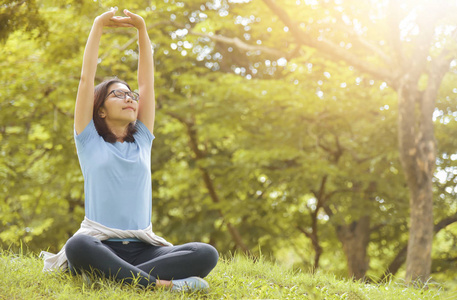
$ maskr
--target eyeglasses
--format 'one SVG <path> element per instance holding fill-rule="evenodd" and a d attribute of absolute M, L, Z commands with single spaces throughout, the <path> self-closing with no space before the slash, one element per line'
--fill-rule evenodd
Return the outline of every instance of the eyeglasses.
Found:
<path fill-rule="evenodd" d="M 114 94 L 115 97 L 119 99 L 125 100 L 128 95 L 132 100 L 137 101 L 139 101 L 139 94 L 135 92 L 119 90 L 113 90 L 109 93 L 108 93 L 105 99 L 109 97 L 111 95 L 109 94 Z"/>

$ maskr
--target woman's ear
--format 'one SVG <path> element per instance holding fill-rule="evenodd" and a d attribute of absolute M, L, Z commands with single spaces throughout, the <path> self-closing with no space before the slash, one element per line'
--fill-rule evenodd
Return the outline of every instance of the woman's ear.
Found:
<path fill-rule="evenodd" d="M 99 117 L 103 119 L 104 118 L 106 117 L 106 113 L 104 109 L 103 108 L 103 107 L 99 109 L 98 112 Z"/>

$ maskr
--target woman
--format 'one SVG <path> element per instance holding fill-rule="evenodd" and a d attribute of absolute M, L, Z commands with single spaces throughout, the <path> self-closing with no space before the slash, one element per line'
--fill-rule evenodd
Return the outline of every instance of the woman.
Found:
<path fill-rule="evenodd" d="M 49 257 L 45 260 L 45 269 L 60 268 L 64 265 L 66 256 L 71 271 L 88 271 L 94 269 L 106 276 L 111 276 L 126 282 L 133 282 L 134 277 L 140 285 L 156 287 L 163 286 L 169 287 L 173 290 L 196 290 L 208 288 L 208 284 L 202 279 L 217 265 L 218 253 L 212 246 L 201 243 L 191 243 L 178 246 L 173 246 L 153 233 L 151 228 L 151 181 L 150 158 L 153 136 L 155 109 L 153 71 L 153 56 L 150 42 L 143 18 L 124 9 L 125 17 L 115 16 L 116 8 L 95 18 L 85 49 L 80 82 L 77 95 L 75 113 L 75 140 L 79 159 L 85 182 L 85 209 L 86 217 L 77 233 L 67 241 L 65 246 L 57 256 Z M 139 95 L 132 91 L 127 83 L 118 79 L 110 79 L 94 87 L 94 81 L 97 65 L 99 43 L 103 27 L 134 27 L 138 30 L 139 48 L 138 77 Z"/>

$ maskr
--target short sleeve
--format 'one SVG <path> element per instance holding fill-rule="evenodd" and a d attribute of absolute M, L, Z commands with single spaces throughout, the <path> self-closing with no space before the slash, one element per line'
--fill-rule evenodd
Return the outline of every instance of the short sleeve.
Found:
<path fill-rule="evenodd" d="M 92 119 L 89 123 L 80 134 L 77 134 L 76 129 L 74 129 L 74 135 L 76 146 L 78 150 L 83 150 L 90 140 L 91 140 L 98 137 L 98 133 L 95 127 L 94 121 Z"/>
<path fill-rule="evenodd" d="M 150 147 L 152 146 L 152 143 L 155 138 L 155 137 L 143 123 L 139 120 L 137 120 L 135 125 L 137 130 L 137 131 L 134 135 L 135 140 L 139 143 L 146 145 Z"/>

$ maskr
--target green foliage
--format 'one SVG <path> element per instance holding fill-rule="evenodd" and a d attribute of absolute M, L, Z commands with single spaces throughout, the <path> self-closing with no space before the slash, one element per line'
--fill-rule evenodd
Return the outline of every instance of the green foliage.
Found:
<path fill-rule="evenodd" d="M 11 0 L 2 0 L 0 3 L 0 44 L 4 43 L 8 38 L 10 34 L 16 31 L 21 30 L 28 32 L 34 37 L 41 37 L 48 29 L 48 25 L 43 17 L 39 12 L 39 6 L 36 0 L 23 1 Z"/>

